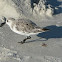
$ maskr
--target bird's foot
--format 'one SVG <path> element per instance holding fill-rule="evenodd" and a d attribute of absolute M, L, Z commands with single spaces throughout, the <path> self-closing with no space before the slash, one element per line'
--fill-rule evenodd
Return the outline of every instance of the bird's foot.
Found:
<path fill-rule="evenodd" d="M 26 42 L 22 41 L 21 42 L 17 42 L 23 44 Z"/>
<path fill-rule="evenodd" d="M 29 35 L 28 37 L 23 40 L 23 41 L 17 43 L 19 43 L 24 44 L 26 40 L 31 38 Z"/>

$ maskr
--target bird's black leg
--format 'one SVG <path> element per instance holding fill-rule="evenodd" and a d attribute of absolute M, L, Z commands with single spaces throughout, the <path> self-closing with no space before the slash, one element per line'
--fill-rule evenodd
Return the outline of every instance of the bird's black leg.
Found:
<path fill-rule="evenodd" d="M 26 36 L 28 37 L 26 38 L 22 41 L 17 43 L 22 43 L 20 44 L 26 43 L 24 42 L 28 39 L 32 39 L 31 38 L 30 36 Z"/>

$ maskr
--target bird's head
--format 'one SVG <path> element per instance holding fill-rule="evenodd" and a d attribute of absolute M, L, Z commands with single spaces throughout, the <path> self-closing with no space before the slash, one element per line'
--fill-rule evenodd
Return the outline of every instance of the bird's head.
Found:
<path fill-rule="evenodd" d="M 4 26 L 6 24 L 10 26 L 15 19 L 13 18 L 7 18 L 3 16 L 2 18 L 2 22 L 4 19 L 4 22 L 0 24 L 2 25 L 0 27 Z"/>
<path fill-rule="evenodd" d="M 6 20 L 6 24 L 10 26 L 15 19 L 13 18 L 9 18 Z"/>

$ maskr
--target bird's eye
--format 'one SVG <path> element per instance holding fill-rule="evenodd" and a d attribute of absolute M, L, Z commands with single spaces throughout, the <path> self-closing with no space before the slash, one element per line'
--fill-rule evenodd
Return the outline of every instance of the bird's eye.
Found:
<path fill-rule="evenodd" d="M 8 23 L 8 20 L 7 21 Z"/>
<path fill-rule="evenodd" d="M 27 23 L 26 25 L 28 25 Z"/>

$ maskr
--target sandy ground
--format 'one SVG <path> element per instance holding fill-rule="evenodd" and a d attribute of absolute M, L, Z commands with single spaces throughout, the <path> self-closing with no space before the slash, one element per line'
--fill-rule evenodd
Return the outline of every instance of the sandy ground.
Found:
<path fill-rule="evenodd" d="M 31 13 L 28 12 L 27 14 L 26 12 L 27 10 L 25 11 L 26 8 L 25 8 L 22 10 L 23 12 L 21 12 L 22 13 L 22 15 L 20 15 L 18 12 L 15 11 L 14 10 L 16 10 L 19 9 L 19 7 L 17 8 L 15 7 L 13 8 L 13 6 L 11 6 L 11 8 L 15 9 L 13 10 L 16 13 L 15 16 L 9 13 L 9 14 L 5 14 L 6 12 L 4 14 L 6 17 L 14 17 L 14 18 L 18 18 L 17 16 L 21 16 L 22 18 L 27 18 L 31 20 L 37 24 L 38 26 L 40 26 L 40 27 L 45 27 L 51 30 L 47 32 L 41 33 L 36 36 L 34 35 L 34 36 L 32 36 L 32 39 L 28 40 L 26 42 L 25 44 L 20 44 L 16 42 L 22 41 L 21 40 L 23 40 L 25 38 L 25 36 L 19 35 L 10 30 L 10 28 L 6 25 L 3 26 L 3 27 L 0 27 L 0 62 L 62 62 L 62 23 L 61 22 L 62 21 L 62 11 L 61 11 L 62 10 L 61 6 L 62 7 L 61 3 L 62 3 L 62 0 L 59 0 L 59 1 L 55 0 L 56 3 L 58 3 L 56 5 L 52 5 L 57 7 L 58 6 L 58 9 L 55 15 L 53 15 L 53 17 L 48 17 L 48 16 L 45 16 L 43 17 L 42 18 L 39 16 L 39 18 L 37 17 L 37 15 L 36 16 L 32 17 Z M 18 0 L 16 1 L 13 0 L 14 3 L 17 3 L 18 2 Z M 2 13 L 0 11 L 1 15 L 0 16 L 1 17 L 3 13 Z M 21 7 L 23 8 L 24 6 L 23 6 L 20 4 Z M 20 1 L 23 3 L 23 0 Z M 5 3 L 3 3 L 4 5 Z M 5 9 L 5 11 L 7 10 Z M 12 2 L 11 3 L 12 4 Z M 9 12 L 9 10 L 8 11 Z M 17 14 L 17 16 L 16 15 Z M 27 0 L 28 1 L 28 0 Z M 53 2 L 53 1 L 52 1 Z M 10 6 L 9 6 L 10 7 Z M 10 14 L 10 15 L 9 14 Z M 31 16 L 31 17 L 30 17 Z M 34 18 L 35 17 L 35 18 Z"/>

